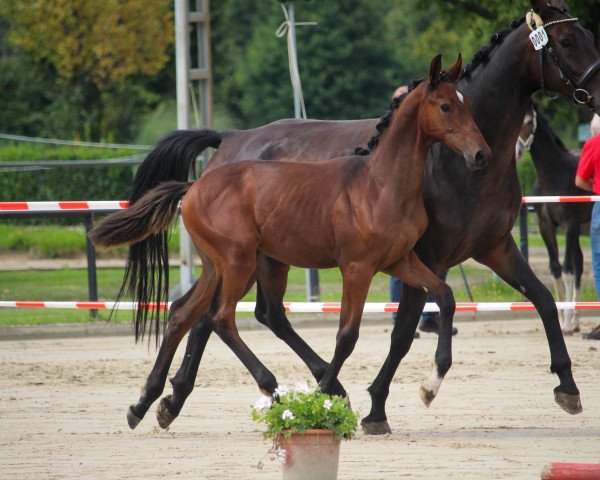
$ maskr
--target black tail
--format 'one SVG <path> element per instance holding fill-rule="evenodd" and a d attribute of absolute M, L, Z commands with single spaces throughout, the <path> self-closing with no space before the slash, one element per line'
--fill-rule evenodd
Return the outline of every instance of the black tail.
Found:
<path fill-rule="evenodd" d="M 136 239 L 136 243 L 130 244 L 128 258 L 122 286 L 116 300 L 120 301 L 126 291 L 140 304 L 134 318 L 136 341 L 144 335 L 147 321 L 152 312 L 152 319 L 155 324 L 156 341 L 158 342 L 160 330 L 160 318 L 166 318 L 166 313 L 161 315 L 159 310 L 152 311 L 147 308 L 147 302 L 160 302 L 168 300 L 169 282 L 168 231 L 164 230 L 159 233 L 151 232 L 149 236 Z M 209 147 L 218 148 L 222 139 L 221 133 L 206 128 L 204 130 L 179 130 L 171 132 L 160 139 L 149 153 L 138 169 L 134 180 L 129 198 L 130 205 L 135 205 L 145 194 L 165 181 L 187 182 L 190 172 L 198 156 Z M 113 239 L 120 233 L 115 232 Z"/>
<path fill-rule="evenodd" d="M 156 305 L 168 301 L 169 286 L 168 230 L 177 213 L 179 202 L 192 183 L 171 181 L 162 184 L 150 191 L 127 209 L 120 211 L 109 216 L 88 234 L 90 238 L 97 246 L 110 247 L 125 244 L 130 245 L 128 258 L 122 285 L 117 296 L 117 303 L 127 291 L 139 304 L 134 319 L 136 341 L 144 336 L 148 319 L 152 312 L 152 320 L 154 324 L 154 331 L 157 344 L 161 330 L 160 323 L 166 316 L 160 309 L 151 307 L 148 303 L 156 301 Z"/>
<path fill-rule="evenodd" d="M 135 203 L 149 190 L 166 181 L 187 181 L 192 167 L 198 156 L 209 147 L 218 148 L 222 139 L 222 134 L 213 130 L 205 129 L 201 130 L 179 130 L 171 132 L 160 139 L 149 153 L 138 169 L 132 187 L 129 199 L 130 203 Z"/>

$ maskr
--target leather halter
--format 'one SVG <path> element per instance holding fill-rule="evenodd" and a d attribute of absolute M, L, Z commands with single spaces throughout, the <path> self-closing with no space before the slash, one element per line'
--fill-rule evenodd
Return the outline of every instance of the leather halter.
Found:
<path fill-rule="evenodd" d="M 549 98 L 557 98 L 549 95 L 546 89 L 543 70 L 544 58 L 544 54 L 547 53 L 557 69 L 562 80 L 572 92 L 572 97 L 575 102 L 581 105 L 585 105 L 593 111 L 595 110 L 592 104 L 593 97 L 585 88 L 591 79 L 600 69 L 600 58 L 593 62 L 578 79 L 573 79 L 562 65 L 558 56 L 548 41 L 539 51 L 539 60 L 541 81 L 541 85 L 544 92 Z M 528 13 L 526 22 L 530 30 L 541 27 L 548 27 L 554 24 L 569 22 L 576 22 L 579 20 L 575 17 L 570 17 L 560 20 L 544 23 L 540 16 L 532 11 Z"/>

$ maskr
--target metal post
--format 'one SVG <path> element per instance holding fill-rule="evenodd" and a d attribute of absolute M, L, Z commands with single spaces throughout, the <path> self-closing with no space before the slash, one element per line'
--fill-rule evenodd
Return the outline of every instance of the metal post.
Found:
<path fill-rule="evenodd" d="M 189 93 L 188 89 L 190 64 L 189 57 L 189 0 L 175 0 L 175 27 L 176 49 L 176 86 L 177 108 L 177 123 L 178 129 L 189 129 Z M 180 239 L 180 284 L 176 297 L 185 294 L 194 283 L 193 268 L 193 245 L 180 217 L 179 221 Z"/>
<path fill-rule="evenodd" d="M 307 301 L 312 302 L 318 302 L 320 297 L 319 278 L 318 269 L 307 269 L 305 272 L 307 296 Z M 290 42 L 291 46 L 290 51 L 291 58 L 289 59 L 292 64 L 297 65 L 296 33 L 295 26 L 295 15 L 293 2 L 288 2 L 287 7 L 288 15 L 290 23 L 289 28 Z M 294 106 L 295 118 L 299 119 L 303 117 L 301 108 L 300 93 L 293 81 Z"/>
<path fill-rule="evenodd" d="M 88 235 L 93 225 L 93 213 L 90 213 L 83 216 L 86 233 L 86 246 L 87 266 L 88 288 L 88 299 L 92 302 L 98 301 L 97 273 L 96 266 L 96 257 L 95 248 Z M 96 318 L 97 314 L 97 309 L 90 309 L 90 318 Z"/>

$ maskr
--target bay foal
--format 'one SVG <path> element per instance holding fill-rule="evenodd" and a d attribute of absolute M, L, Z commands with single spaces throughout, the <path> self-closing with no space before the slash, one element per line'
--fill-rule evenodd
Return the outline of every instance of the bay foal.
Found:
<path fill-rule="evenodd" d="M 152 190 L 127 210 L 111 215 L 91 233 L 92 240 L 101 247 L 135 243 L 167 229 L 174 217 L 179 199 L 184 195 L 181 212 L 186 227 L 203 261 L 202 275 L 193 288 L 172 307 L 158 357 L 138 403 L 129 408 L 129 425 L 135 427 L 154 400 L 160 396 L 175 350 L 185 334 L 204 311 L 209 325 L 232 350 L 251 373 L 262 391 L 272 396 L 277 386 L 276 379 L 240 338 L 235 323 L 235 306 L 257 276 L 260 282 L 263 265 L 268 263 L 268 275 L 286 275 L 290 265 L 308 268 L 340 268 L 343 280 L 342 305 L 334 355 L 318 383 L 323 392 L 346 395 L 337 380 L 338 373 L 355 346 L 367 293 L 373 276 L 380 271 L 401 279 L 407 284 L 430 292 L 441 309 L 441 330 L 451 330 L 455 304 L 451 289 L 422 263 L 411 249 L 425 230 L 428 222 L 422 195 L 423 174 L 430 145 L 439 140 L 464 157 L 468 168 L 475 170 L 487 165 L 491 152 L 471 117 L 469 106 L 455 85 L 461 74 L 462 64 L 460 57 L 445 73 L 441 73 L 441 58 L 432 59 L 428 80 L 420 84 L 400 102 L 370 155 L 308 163 L 244 161 L 214 169 L 193 183 L 167 182 Z M 451 364 L 451 335 L 447 335 L 436 371 L 446 373 Z"/>

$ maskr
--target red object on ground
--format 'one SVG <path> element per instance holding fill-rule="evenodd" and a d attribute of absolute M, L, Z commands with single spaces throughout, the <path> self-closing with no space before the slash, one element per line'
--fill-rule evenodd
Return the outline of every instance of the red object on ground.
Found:
<path fill-rule="evenodd" d="M 588 464 L 566 463 L 552 463 L 544 466 L 541 475 L 541 480 L 589 480 L 600 479 L 600 464 Z"/>

